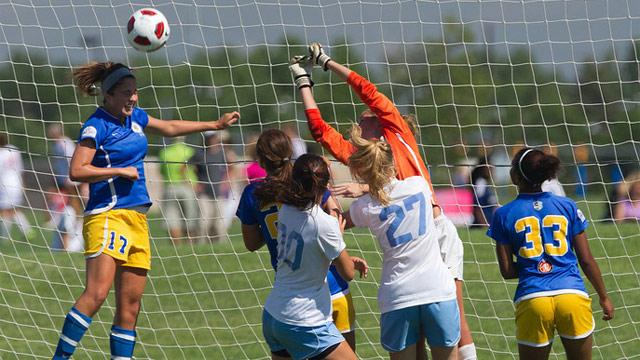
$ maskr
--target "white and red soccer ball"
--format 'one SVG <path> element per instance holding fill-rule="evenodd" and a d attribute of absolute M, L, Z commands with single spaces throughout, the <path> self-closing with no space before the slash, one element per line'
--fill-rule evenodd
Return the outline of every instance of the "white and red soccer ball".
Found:
<path fill-rule="evenodd" d="M 127 24 L 127 30 L 129 43 L 136 49 L 145 52 L 151 52 L 163 47 L 169 37 L 170 30 L 166 17 L 158 10 L 151 8 L 144 8 L 135 12 L 130 18 Z"/>

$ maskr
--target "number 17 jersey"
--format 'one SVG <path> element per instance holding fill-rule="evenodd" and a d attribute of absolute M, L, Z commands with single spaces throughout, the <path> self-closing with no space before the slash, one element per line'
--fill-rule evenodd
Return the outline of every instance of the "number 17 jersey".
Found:
<path fill-rule="evenodd" d="M 368 194 L 361 197 L 352 203 L 349 212 L 354 225 L 358 227 L 368 227 L 375 235 L 383 252 L 382 276 L 378 296 L 380 311 L 384 313 L 413 306 L 456 299 L 456 290 L 453 277 L 441 257 L 431 205 L 431 191 L 425 179 L 418 175 L 401 180 L 393 179 L 384 189 L 391 199 L 389 205 L 383 205 Z"/>
<path fill-rule="evenodd" d="M 565 293 L 575 293 L 588 296 L 578 268 L 577 258 L 574 252 L 573 238 L 585 230 L 588 225 L 586 218 L 571 199 L 546 192 L 528 194 L 521 194 L 515 199 L 496 211 L 487 234 L 497 242 L 511 246 L 515 255 L 519 281 L 514 299 L 516 303 L 530 298 L 559 295 Z"/>

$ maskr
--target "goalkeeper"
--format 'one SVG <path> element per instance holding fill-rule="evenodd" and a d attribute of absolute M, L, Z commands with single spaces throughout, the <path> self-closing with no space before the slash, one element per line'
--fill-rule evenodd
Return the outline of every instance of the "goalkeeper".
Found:
<path fill-rule="evenodd" d="M 411 129 L 411 118 L 402 116 L 394 104 L 369 81 L 355 72 L 332 60 L 323 50 L 320 44 L 312 42 L 309 46 L 309 56 L 294 58 L 290 67 L 295 83 L 301 94 L 310 131 L 315 140 L 321 144 L 338 160 L 345 164 L 355 149 L 351 143 L 323 120 L 311 90 L 312 84 L 309 65 L 314 64 L 326 70 L 330 70 L 346 81 L 356 92 L 369 109 L 362 113 L 358 124 L 362 130 L 362 137 L 366 139 L 377 139 L 384 138 L 389 144 L 392 150 L 398 179 L 404 179 L 413 176 L 423 176 L 433 191 L 430 176 L 425 164 L 419 154 L 417 143 Z M 471 333 L 464 314 L 462 291 L 463 271 L 463 247 L 454 224 L 442 213 L 434 197 L 432 201 L 435 223 L 439 233 L 438 239 L 442 258 L 456 280 L 457 300 L 460 311 L 460 320 L 461 338 L 459 342 L 459 358 L 465 360 L 476 360 L 476 352 Z M 336 194 L 356 197 L 362 195 L 362 191 L 367 191 L 367 187 L 338 187 Z M 419 344 L 418 358 L 426 357 L 421 340 Z"/>
<path fill-rule="evenodd" d="M 239 112 L 225 113 L 218 121 L 198 122 L 176 120 L 164 121 L 151 117 L 143 110 L 137 107 L 138 97 L 136 78 L 127 66 L 110 62 L 98 63 L 93 62 L 74 70 L 74 79 L 80 91 L 88 95 L 102 95 L 101 104 L 83 125 L 70 165 L 70 180 L 90 183 L 90 193 L 84 216 L 83 236 L 85 241 L 86 273 L 85 289 L 66 316 L 53 359 L 69 359 L 107 296 L 115 280 L 116 310 L 110 337 L 111 359 L 132 359 L 136 335 L 135 328 L 148 272 L 151 261 L 147 219 L 145 214 L 151 203 L 146 186 L 143 162 L 148 146 L 145 130 L 165 136 L 173 137 L 197 132 L 226 128 L 239 119 Z M 100 87 L 100 92 L 96 91 L 96 82 Z"/>

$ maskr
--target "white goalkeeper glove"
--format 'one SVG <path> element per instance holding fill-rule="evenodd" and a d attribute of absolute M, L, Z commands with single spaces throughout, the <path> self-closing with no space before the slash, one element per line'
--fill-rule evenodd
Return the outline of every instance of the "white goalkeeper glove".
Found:
<path fill-rule="evenodd" d="M 322 67 L 324 71 L 328 70 L 327 64 L 331 59 L 331 57 L 324 53 L 323 49 L 321 44 L 317 42 L 312 42 L 308 47 L 310 56 L 313 63 Z"/>
<path fill-rule="evenodd" d="M 312 80 L 310 75 L 311 65 L 307 56 L 295 56 L 291 59 L 289 68 L 293 77 L 295 85 L 299 89 L 306 87 L 311 88 L 314 84 Z"/>

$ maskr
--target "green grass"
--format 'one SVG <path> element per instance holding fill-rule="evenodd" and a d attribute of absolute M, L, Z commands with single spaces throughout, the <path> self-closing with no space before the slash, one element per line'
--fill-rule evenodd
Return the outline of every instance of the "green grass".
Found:
<path fill-rule="evenodd" d="M 236 223 L 230 233 L 230 241 L 223 244 L 173 247 L 158 221 L 151 220 L 154 257 L 138 326 L 139 341 L 136 347 L 136 359 L 268 359 L 269 353 L 261 334 L 261 306 L 271 287 L 273 276 L 266 251 L 251 254 L 245 250 Z M 56 343 L 64 316 L 83 288 L 84 262 L 82 254 L 52 253 L 46 245 L 50 234 L 43 230 L 41 238 L 27 242 L 18 236 L 11 240 L 0 241 L 0 359 L 50 358 Z M 601 313 L 596 296 L 593 306 L 596 325 L 594 340 L 594 359 L 617 359 L 640 358 L 640 238 L 640 228 L 637 223 L 620 225 L 596 223 L 589 230 L 591 248 L 598 261 L 616 307 L 615 319 L 609 322 L 600 321 Z M 500 278 L 492 244 L 483 231 L 459 228 L 465 247 L 465 308 L 478 351 L 479 359 L 514 359 L 516 353 L 512 298 L 516 282 L 505 282 Z M 358 325 L 358 356 L 367 359 L 388 358 L 378 343 L 379 327 L 376 294 L 381 262 L 377 244 L 368 232 L 347 232 L 345 239 L 352 254 L 365 257 L 373 268 L 369 279 L 352 281 Z M 98 314 L 76 353 L 76 358 L 104 359 L 109 352 L 108 335 L 114 309 L 114 301 L 111 295 Z M 552 359 L 564 359 L 559 338 L 553 348 Z"/>

